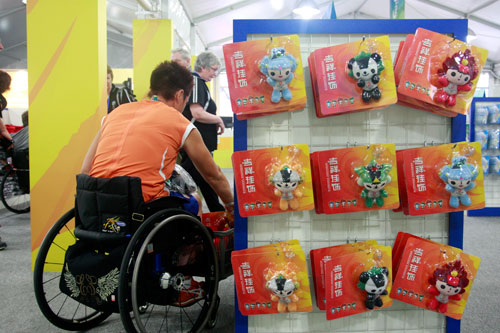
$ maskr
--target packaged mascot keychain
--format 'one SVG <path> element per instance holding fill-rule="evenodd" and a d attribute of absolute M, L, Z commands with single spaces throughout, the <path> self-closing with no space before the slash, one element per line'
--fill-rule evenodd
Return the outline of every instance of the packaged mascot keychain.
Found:
<path fill-rule="evenodd" d="M 397 78 L 400 78 L 398 84 L 398 104 L 400 104 L 450 117 L 460 114 L 466 114 L 470 108 L 479 76 L 486 62 L 488 51 L 484 49 L 462 42 L 451 37 L 424 29 L 418 28 L 413 39 L 406 41 L 412 43 L 403 59 L 398 60 Z M 402 57 L 407 43 L 405 42 L 401 56 Z"/>
<path fill-rule="evenodd" d="M 380 144 L 314 152 L 311 156 L 311 163 L 313 167 L 314 187 L 316 202 L 316 213 L 332 214 L 379 209 L 395 209 L 399 206 L 398 183 L 395 149 L 394 144 Z"/>
<path fill-rule="evenodd" d="M 232 110 L 240 120 L 296 110 L 304 109 L 306 102 L 306 94 L 298 35 L 289 35 L 229 44 L 223 46 Z"/>
<path fill-rule="evenodd" d="M 297 62 L 293 56 L 294 55 L 287 54 L 285 48 L 279 47 L 271 49 L 271 54 L 263 58 L 259 64 L 259 68 L 262 74 L 266 75 L 266 81 L 273 89 L 271 100 L 274 104 L 280 102 L 281 98 L 286 101 L 292 100 L 292 93 L 288 87 L 294 77 L 294 73 L 297 67 Z"/>
<path fill-rule="evenodd" d="M 393 250 L 394 284 L 390 296 L 395 299 L 423 308 L 440 313 L 455 319 L 461 319 L 480 262 L 479 258 L 465 253 L 460 249 L 447 245 L 442 244 L 406 233 L 399 232 Z"/>
<path fill-rule="evenodd" d="M 367 247 L 360 247 L 358 251 L 339 253 L 326 262 L 326 312 L 327 320 L 330 320 L 387 307 L 392 306 L 392 300 L 389 296 L 392 286 L 392 255 L 390 247 L 375 244 Z"/>
<path fill-rule="evenodd" d="M 314 208 L 314 197 L 312 189 L 312 180 L 308 145 L 292 145 L 279 147 L 236 152 L 232 156 L 234 175 L 240 215 L 244 217 L 294 211 L 309 210 Z"/>
<path fill-rule="evenodd" d="M 322 117 L 384 107 L 397 102 L 392 60 L 388 35 L 374 38 L 365 38 L 361 40 L 345 44 L 331 46 L 313 51 L 308 59 L 317 117 Z"/>
<path fill-rule="evenodd" d="M 403 180 L 400 191 L 405 193 L 401 196 L 404 214 L 413 216 L 484 208 L 485 202 L 481 150 L 479 142 L 460 142 L 449 144 L 402 150 L 397 152 L 398 158 L 398 178 Z"/>
<path fill-rule="evenodd" d="M 239 309 L 243 315 L 306 312 L 312 311 L 312 304 L 305 255 L 297 241 L 288 241 L 237 251 L 233 251 L 231 259 L 233 267 Z"/>

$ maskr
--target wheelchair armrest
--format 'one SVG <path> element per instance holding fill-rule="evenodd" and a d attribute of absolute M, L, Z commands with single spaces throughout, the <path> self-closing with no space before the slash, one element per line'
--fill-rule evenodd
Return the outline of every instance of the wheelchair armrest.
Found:
<path fill-rule="evenodd" d="M 120 234 L 114 233 L 107 233 L 87 230 L 83 229 L 79 226 L 76 226 L 74 233 L 77 238 L 84 241 L 93 243 L 97 243 L 101 245 L 110 245 L 110 246 L 124 243 L 129 239 L 131 235 Z"/>

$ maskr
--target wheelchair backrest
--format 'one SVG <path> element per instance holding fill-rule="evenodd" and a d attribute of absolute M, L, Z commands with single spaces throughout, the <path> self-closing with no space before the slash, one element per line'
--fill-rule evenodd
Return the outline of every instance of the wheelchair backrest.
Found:
<path fill-rule="evenodd" d="M 130 177 L 96 178 L 83 174 L 77 175 L 77 184 L 75 208 L 76 210 L 76 225 L 85 230 L 89 231 L 122 235 L 129 235 L 133 233 L 144 219 L 143 211 L 144 205 L 140 178 L 136 177 Z"/>

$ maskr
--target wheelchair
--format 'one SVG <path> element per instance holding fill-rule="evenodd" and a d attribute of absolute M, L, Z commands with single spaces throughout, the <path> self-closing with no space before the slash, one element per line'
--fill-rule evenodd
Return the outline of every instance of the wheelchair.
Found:
<path fill-rule="evenodd" d="M 76 331 L 89 330 L 98 325 L 113 313 L 119 313 L 126 332 L 197 332 L 215 327 L 220 299 L 217 294 L 219 281 L 233 274 L 229 258 L 234 245 L 232 229 L 222 232 L 214 232 L 203 225 L 197 217 L 182 209 L 184 199 L 176 197 L 165 197 L 143 204 L 140 179 L 133 177 L 120 177 L 100 179 L 78 174 L 75 207 L 63 215 L 47 233 L 39 249 L 34 266 L 34 289 L 37 302 L 42 313 L 54 325 L 65 330 Z M 107 221 L 101 229 L 92 228 L 98 220 Z M 188 285 L 194 281 L 201 287 L 192 292 Z"/>

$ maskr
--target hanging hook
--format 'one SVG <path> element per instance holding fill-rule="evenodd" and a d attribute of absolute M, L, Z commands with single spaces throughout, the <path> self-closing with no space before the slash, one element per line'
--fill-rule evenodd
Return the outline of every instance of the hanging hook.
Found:
<path fill-rule="evenodd" d="M 453 39 L 449 42 L 447 43 L 449 44 L 453 43 L 456 39 L 456 36 L 453 36 Z"/>

